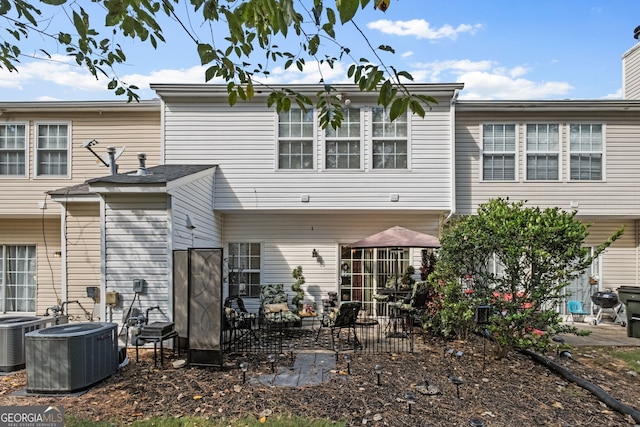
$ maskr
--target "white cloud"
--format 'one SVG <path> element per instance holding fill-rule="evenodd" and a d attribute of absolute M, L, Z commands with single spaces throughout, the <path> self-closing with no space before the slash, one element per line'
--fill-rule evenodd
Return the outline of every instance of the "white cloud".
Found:
<path fill-rule="evenodd" d="M 444 25 L 439 28 L 432 28 L 429 22 L 422 19 L 416 19 L 405 21 L 392 21 L 383 19 L 383 20 L 374 21 L 368 24 L 368 28 L 381 31 L 386 34 L 390 34 L 402 36 L 413 36 L 419 39 L 424 39 L 435 40 L 445 38 L 456 39 L 459 34 L 464 33 L 474 34 L 478 29 L 483 28 L 481 24 L 470 25 L 468 24 L 461 24 L 454 28 L 454 27 L 448 24 Z"/>
<path fill-rule="evenodd" d="M 543 99 L 556 98 L 568 94 L 573 87 L 569 83 L 563 82 L 537 82 L 522 78 L 514 78 L 509 75 L 494 74 L 489 72 L 475 71 L 458 75 L 458 82 L 464 82 L 465 88 L 460 95 L 460 99 L 479 100 L 495 100 L 499 99 L 508 100 L 539 99 Z"/>
<path fill-rule="evenodd" d="M 414 55 L 414 52 L 412 51 L 408 51 L 401 54 L 402 59 L 403 58 L 406 58 Z"/>
<path fill-rule="evenodd" d="M 500 99 L 546 99 L 566 96 L 573 88 L 569 83 L 552 81 L 546 82 L 537 82 L 524 77 L 530 69 L 524 66 L 517 66 L 510 68 L 499 66 L 493 61 L 450 60 L 413 64 L 414 68 L 411 72 L 416 81 L 436 83 L 449 82 L 463 82 L 465 86 L 460 95 L 461 99 L 495 100 Z"/>

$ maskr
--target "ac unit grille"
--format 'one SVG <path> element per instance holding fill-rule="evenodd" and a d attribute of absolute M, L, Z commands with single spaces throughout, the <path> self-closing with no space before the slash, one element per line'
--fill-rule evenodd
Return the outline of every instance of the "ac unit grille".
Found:
<path fill-rule="evenodd" d="M 26 357 L 27 385 L 26 389 L 28 393 L 68 393 L 84 390 L 110 376 L 117 370 L 118 362 L 117 324 L 113 323 L 87 323 L 70 323 L 32 332 L 26 335 Z"/>
<path fill-rule="evenodd" d="M 45 328 L 54 324 L 53 318 L 49 317 L 23 316 L 6 316 L 0 318 L 0 372 L 9 372 L 21 369 L 25 367 L 25 334 L 36 330 Z"/>

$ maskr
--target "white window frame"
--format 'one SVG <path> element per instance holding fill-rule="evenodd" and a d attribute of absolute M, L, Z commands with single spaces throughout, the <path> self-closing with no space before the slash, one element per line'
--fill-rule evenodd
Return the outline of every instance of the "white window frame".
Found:
<path fill-rule="evenodd" d="M 262 244 L 258 242 L 248 242 L 241 241 L 227 243 L 227 253 L 229 254 L 227 259 L 228 281 L 228 288 L 230 296 L 238 295 L 242 297 L 251 298 L 259 298 L 264 275 L 263 267 L 264 261 L 264 248 Z M 251 249 L 257 245 L 260 251 L 259 255 L 252 254 Z M 239 253 L 244 244 L 249 249 L 247 253 Z M 255 263 L 251 266 L 251 258 L 259 257 L 257 263 L 257 269 Z M 243 285 L 245 285 L 244 293 L 242 290 Z M 238 253 L 238 259 L 234 256 Z M 235 251 L 231 248 L 235 246 Z M 237 285 L 238 289 L 234 289 Z M 247 260 L 249 261 L 247 266 Z"/>
<path fill-rule="evenodd" d="M 336 129 L 329 127 L 323 132 L 324 138 L 323 163 L 323 169 L 327 171 L 362 171 L 364 163 L 364 128 L 363 111 L 361 108 L 352 106 L 344 109 L 344 119 L 342 123 L 343 127 Z M 336 157 L 339 164 L 341 154 L 349 159 L 354 155 L 350 151 L 341 153 L 339 152 L 330 156 L 328 152 L 331 144 L 335 143 L 343 145 L 358 141 L 358 164 L 354 167 L 328 167 L 329 157 Z M 359 127 L 359 134 L 352 137 L 350 124 L 355 124 L 357 123 Z M 358 120 L 351 120 L 352 113 L 358 113 Z"/>
<path fill-rule="evenodd" d="M 368 129 L 367 130 L 370 136 L 369 158 L 370 156 L 369 164 L 370 170 L 378 172 L 388 172 L 411 171 L 411 115 L 406 112 L 402 115 L 392 122 L 388 120 L 389 110 L 382 107 L 372 107 L 369 111 Z M 376 160 L 375 147 L 377 142 L 393 142 L 396 141 L 406 141 L 406 166 L 389 168 L 383 167 L 376 167 Z M 385 126 L 384 133 L 381 137 L 374 134 L 374 115 L 376 109 L 383 110 L 386 125 Z M 397 135 L 398 128 L 403 122 L 406 126 L 406 135 Z M 393 132 L 387 133 L 386 126 L 393 128 Z M 394 150 L 393 157 L 398 157 Z"/>
<path fill-rule="evenodd" d="M 19 126 L 24 126 L 24 141 L 23 139 L 24 146 L 22 150 L 24 154 L 24 165 L 23 163 L 24 170 L 24 174 L 0 174 L 0 179 L 4 179 L 27 178 L 29 175 L 29 128 L 28 123 L 24 122 L 0 122 L 0 127 Z M 21 152 L 17 149 L 3 149 L 0 145 L 0 152 Z"/>
<path fill-rule="evenodd" d="M 604 123 L 596 122 L 583 122 L 575 122 L 567 124 L 567 141 L 566 145 L 567 149 L 567 178 L 569 182 L 604 182 L 606 175 L 606 160 L 605 156 L 606 150 L 606 126 Z M 574 154 L 599 155 L 601 160 L 600 179 L 574 179 L 571 174 L 572 164 L 572 157 Z M 573 126 L 601 126 L 601 145 L 600 150 L 588 150 L 583 149 L 577 150 L 573 150 L 571 145 L 572 129 Z"/>
<path fill-rule="evenodd" d="M 30 245 L 0 245 L 0 313 L 35 313 L 37 302 L 37 249 L 36 245 Z M 17 282 L 11 285 L 16 286 L 16 291 L 21 290 L 23 294 L 32 294 L 32 296 L 27 295 L 17 296 L 11 298 L 31 306 L 21 310 L 8 310 L 9 306 L 7 301 L 8 295 L 8 287 L 7 278 L 9 277 L 8 266 L 9 247 L 16 248 L 27 248 L 27 252 L 32 252 L 32 257 L 26 258 L 22 261 L 15 262 L 14 273 L 21 276 L 20 278 L 29 281 L 29 283 L 21 283 Z M 18 270 L 19 266 L 28 267 L 32 268 L 26 269 Z"/>
<path fill-rule="evenodd" d="M 480 135 L 480 157 L 479 172 L 481 181 L 486 182 L 517 182 L 519 178 L 519 172 L 518 168 L 519 160 L 519 137 L 520 131 L 518 123 L 508 122 L 502 122 L 498 123 L 488 122 L 486 123 L 481 123 L 479 131 Z M 485 136 L 485 126 L 514 126 L 514 133 L 515 137 L 513 151 L 504 150 L 500 151 L 500 150 L 491 151 L 485 150 L 484 138 Z M 513 179 L 486 179 L 484 169 L 485 157 L 492 156 L 499 156 L 514 155 L 514 164 L 513 171 L 514 175 Z"/>
<path fill-rule="evenodd" d="M 72 158 L 71 160 L 72 147 L 71 134 L 72 136 L 71 127 L 71 122 L 64 122 L 45 121 L 41 122 L 36 122 L 34 125 L 33 145 L 34 153 L 34 177 L 41 179 L 70 178 L 71 174 L 71 166 Z M 40 155 L 46 149 L 40 149 L 38 143 L 40 127 L 42 126 L 67 126 L 67 143 L 66 152 L 67 158 L 66 173 L 60 174 L 42 174 L 40 170 Z M 65 151 L 61 149 L 56 151 Z"/>
<path fill-rule="evenodd" d="M 288 123 L 292 123 L 291 118 L 293 113 L 299 112 L 304 113 L 300 108 L 292 108 L 287 112 L 281 112 L 275 115 L 277 141 L 276 145 L 275 168 L 276 171 L 292 172 L 313 171 L 316 169 L 316 154 L 317 116 L 314 109 L 308 109 L 306 113 L 311 114 L 312 135 L 308 136 L 302 136 L 280 135 L 280 120 L 283 115 L 287 115 L 289 119 Z M 281 143 L 285 143 L 292 144 L 298 142 L 303 143 L 308 142 L 311 144 L 311 167 L 292 168 L 290 167 L 282 167 L 280 161 L 280 147 Z M 294 123 L 305 123 L 304 121 Z"/>
<path fill-rule="evenodd" d="M 559 123 L 551 123 L 537 122 L 535 123 L 526 123 L 524 126 L 524 137 L 525 165 L 524 176 L 526 181 L 554 182 L 558 182 L 562 180 L 561 171 L 562 170 L 561 166 L 562 160 L 561 156 L 562 148 L 562 125 Z M 556 171 L 557 178 L 529 178 L 529 155 L 542 156 L 555 156 L 557 160 Z M 550 126 L 557 126 L 558 130 L 557 137 L 557 146 L 555 150 L 549 149 L 540 149 L 540 138 L 535 139 L 539 147 L 535 149 L 530 149 L 529 144 L 529 127 L 534 125 L 539 132 L 540 126 L 547 126 L 547 132 Z M 546 169 L 547 171 L 551 170 L 547 165 Z M 549 147 L 552 143 L 550 141 L 548 145 Z M 536 134 L 541 135 L 538 131 Z"/>

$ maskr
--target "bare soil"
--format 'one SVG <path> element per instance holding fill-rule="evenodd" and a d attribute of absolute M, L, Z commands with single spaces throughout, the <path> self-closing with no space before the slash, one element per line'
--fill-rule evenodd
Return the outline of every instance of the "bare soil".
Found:
<path fill-rule="evenodd" d="M 488 426 L 622 426 L 635 424 L 631 417 L 612 410 L 590 393 L 519 353 L 514 353 L 498 361 L 491 356 L 491 344 L 475 337 L 467 341 L 444 341 L 430 337 L 419 344 L 414 353 L 371 355 L 353 355 L 349 374 L 342 354 L 322 385 L 287 388 L 269 386 L 250 379 L 272 371 L 265 354 L 235 354 L 227 356 L 224 369 L 193 367 L 173 368 L 173 356 L 167 350 L 163 369 L 153 367 L 153 350 L 141 350 L 141 362 L 135 363 L 135 350 L 129 353 L 130 362 L 108 379 L 77 396 L 25 396 L 26 374 L 23 370 L 0 376 L 0 405 L 63 405 L 65 413 L 89 420 L 110 421 L 119 426 L 156 415 L 179 417 L 190 415 L 229 420 L 249 415 L 259 418 L 271 414 L 291 414 L 346 422 L 350 425 L 391 426 L 468 426 L 481 419 Z M 571 349 L 572 358 L 559 357 L 555 352 L 546 355 L 575 374 L 596 384 L 626 405 L 639 409 L 640 376 L 595 346 Z M 238 366 L 241 361 L 250 362 L 245 383 Z M 277 362 L 279 366 L 291 365 L 290 355 L 281 355 Z M 407 391 L 415 393 L 415 403 L 410 408 L 404 396 Z M 384 366 L 379 385 L 373 367 L 377 364 Z M 461 379 L 458 390 L 450 377 Z"/>

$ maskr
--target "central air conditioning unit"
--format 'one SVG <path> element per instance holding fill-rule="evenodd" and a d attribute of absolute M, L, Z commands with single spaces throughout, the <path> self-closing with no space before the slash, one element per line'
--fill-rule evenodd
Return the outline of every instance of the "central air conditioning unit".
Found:
<path fill-rule="evenodd" d="M 35 330 L 42 329 L 55 324 L 54 319 L 50 317 L 22 316 L 7 316 L 5 317 L 0 317 L 0 372 L 9 372 L 21 369 L 25 367 L 25 334 Z"/>
<path fill-rule="evenodd" d="M 84 390 L 115 373 L 118 367 L 118 348 L 117 323 L 85 322 L 83 323 L 69 323 L 31 332 L 26 335 L 25 342 L 27 382 L 25 390 L 29 393 L 70 393 Z"/>

